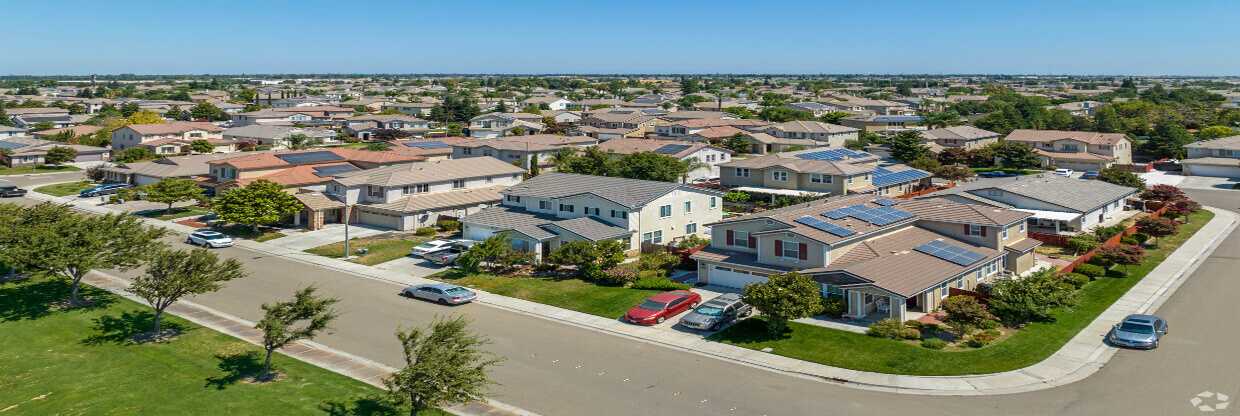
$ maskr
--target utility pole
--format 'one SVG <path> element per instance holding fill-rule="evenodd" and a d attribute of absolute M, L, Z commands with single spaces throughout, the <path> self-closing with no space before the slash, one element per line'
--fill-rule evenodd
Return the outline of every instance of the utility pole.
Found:
<path fill-rule="evenodd" d="M 343 220 L 345 228 L 344 243 L 344 250 L 343 257 L 346 261 L 350 257 L 349 238 L 349 226 L 350 206 L 346 203 L 343 209 Z"/>

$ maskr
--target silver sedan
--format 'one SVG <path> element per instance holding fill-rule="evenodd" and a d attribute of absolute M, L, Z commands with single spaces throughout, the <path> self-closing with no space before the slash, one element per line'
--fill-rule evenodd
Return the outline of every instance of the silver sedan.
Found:
<path fill-rule="evenodd" d="M 468 289 L 459 286 L 442 283 L 409 286 L 403 290 L 400 295 L 408 297 L 426 300 L 447 305 L 457 305 L 470 302 L 476 298 L 476 293 Z"/>

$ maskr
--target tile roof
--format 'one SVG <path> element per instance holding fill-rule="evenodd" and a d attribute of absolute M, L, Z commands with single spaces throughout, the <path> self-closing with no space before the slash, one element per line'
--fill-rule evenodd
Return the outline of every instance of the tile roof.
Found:
<path fill-rule="evenodd" d="M 502 199 L 501 191 L 506 187 L 500 186 L 448 191 L 413 195 L 385 204 L 367 204 L 358 206 L 368 210 L 378 210 L 406 214 L 446 208 L 498 203 Z"/>
<path fill-rule="evenodd" d="M 539 175 L 509 188 L 504 194 L 544 198 L 562 198 L 576 195 L 591 194 L 631 208 L 638 208 L 666 194 L 678 189 L 690 189 L 705 192 L 712 192 L 675 183 L 597 176 L 552 172 Z"/>
<path fill-rule="evenodd" d="M 681 149 L 673 153 L 660 153 L 677 158 L 685 158 L 705 148 L 712 147 L 707 143 L 667 140 L 638 139 L 634 138 L 611 139 L 596 146 L 601 150 L 607 152 L 621 154 L 630 154 L 644 152 L 653 152 L 668 146 L 677 146 L 668 150 Z M 719 148 L 714 149 L 732 154 L 730 150 Z"/>
<path fill-rule="evenodd" d="M 920 219 L 956 223 L 998 226 L 1005 226 L 1025 219 L 1033 214 L 1021 211 L 981 205 L 958 203 L 940 197 L 914 200 L 908 200 L 900 201 L 895 207 L 912 213 Z"/>
<path fill-rule="evenodd" d="M 921 132 L 922 136 L 930 140 L 948 139 L 963 140 L 975 140 L 1001 136 L 998 133 L 966 125 L 960 126 L 953 126 L 934 129 Z"/>
<path fill-rule="evenodd" d="M 989 189 L 997 189 L 1065 208 L 1070 211 L 1081 213 L 1087 213 L 1104 205 L 1137 193 L 1138 189 L 1113 184 L 1097 180 L 1085 180 L 1049 174 L 1039 174 L 1002 178 L 981 178 L 960 184 L 955 187 L 930 194 L 929 196 L 954 195 L 969 193 L 972 200 L 990 200 L 985 193 Z M 1017 205 L 1016 208 L 1030 208 Z"/>
<path fill-rule="evenodd" d="M 490 139 L 472 139 L 458 143 L 453 143 L 454 146 L 470 148 L 489 147 L 496 149 L 509 150 L 548 151 L 567 146 L 578 146 L 598 143 L 597 139 L 586 136 L 565 136 L 549 134 L 534 134 L 536 135 L 506 136 Z"/>
<path fill-rule="evenodd" d="M 1240 135 L 1224 137 L 1210 140 L 1199 141 L 1185 145 L 1186 148 L 1220 149 L 1240 150 Z"/>
<path fill-rule="evenodd" d="M 723 167 L 734 167 L 756 169 L 763 169 L 775 167 L 781 167 L 799 173 L 819 173 L 835 175 L 855 175 L 873 172 L 876 167 L 865 163 L 858 163 L 848 160 L 839 161 L 829 160 L 814 160 L 791 157 L 791 153 L 785 154 L 771 154 L 743 159 L 734 159 L 718 166 Z M 810 149 L 814 151 L 823 149 Z"/>
<path fill-rule="evenodd" d="M 1008 134 L 1005 140 L 1028 142 L 1046 142 L 1066 139 L 1070 139 L 1097 145 L 1112 145 L 1128 138 L 1122 133 L 1106 133 L 1075 131 L 1041 130 L 1023 129 L 1017 129 Z"/>
<path fill-rule="evenodd" d="M 133 124 L 126 126 L 142 135 L 153 135 L 176 134 L 183 133 L 195 130 L 201 130 L 209 132 L 221 132 L 225 130 L 211 123 L 203 122 L 188 122 L 179 121 L 159 124 Z"/>
<path fill-rule="evenodd" d="M 826 271 L 843 271 L 870 281 L 876 286 L 904 297 L 914 296 L 943 281 L 998 258 L 1002 255 L 1002 251 L 973 245 L 918 227 L 907 227 L 878 238 L 861 242 L 826 267 Z M 984 256 L 983 260 L 964 266 L 915 250 L 916 246 L 938 240 Z"/>
<path fill-rule="evenodd" d="M 843 133 L 858 132 L 860 129 L 816 121 L 807 121 L 795 120 L 772 125 L 768 128 L 788 132 L 796 132 L 819 133 L 838 134 Z"/>
<path fill-rule="evenodd" d="M 581 236 L 588 239 L 592 238 L 609 239 L 631 234 L 630 230 L 614 226 L 590 217 L 581 217 L 570 219 L 562 219 L 553 215 L 529 212 L 519 208 L 504 206 L 494 206 L 462 218 L 463 223 L 482 225 L 500 230 L 513 230 L 535 239 L 544 240 L 555 237 L 565 230 Z"/>
<path fill-rule="evenodd" d="M 389 186 L 396 186 L 482 177 L 519 174 L 524 173 L 524 169 L 491 157 L 476 157 L 474 158 L 452 159 L 402 164 L 346 173 L 337 176 L 336 181 L 346 186 L 366 185 Z"/>

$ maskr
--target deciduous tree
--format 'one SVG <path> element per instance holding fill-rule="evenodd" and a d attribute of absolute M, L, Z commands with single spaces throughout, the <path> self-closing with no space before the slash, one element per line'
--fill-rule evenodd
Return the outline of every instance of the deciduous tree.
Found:
<path fill-rule="evenodd" d="M 224 192 L 211 204 L 223 221 L 251 226 L 256 233 L 259 225 L 273 224 L 288 216 L 296 214 L 302 210 L 303 206 L 294 196 L 284 191 L 280 185 L 270 181 L 259 179 L 243 187 L 234 188 Z"/>
<path fill-rule="evenodd" d="M 175 203 L 185 201 L 200 201 L 205 198 L 203 189 L 193 180 L 182 178 L 166 178 L 145 187 L 147 195 L 146 198 L 149 201 L 167 204 L 166 212 L 171 211 Z"/>
<path fill-rule="evenodd" d="M 298 340 L 311 339 L 320 332 L 326 330 L 328 326 L 338 315 L 332 307 L 339 300 L 334 298 L 322 298 L 315 295 L 317 289 L 312 285 L 295 293 L 293 300 L 261 305 L 265 316 L 255 326 L 263 332 L 263 345 L 265 356 L 260 380 L 270 380 L 274 378 L 271 369 L 271 358 L 274 351 Z"/>
<path fill-rule="evenodd" d="M 234 259 L 220 260 L 215 254 L 203 249 L 185 250 L 173 250 L 162 248 L 153 253 L 145 273 L 133 279 L 127 291 L 145 299 L 155 309 L 152 332 L 156 336 L 160 335 L 162 315 L 167 308 L 185 296 L 209 293 L 220 289 L 223 282 L 244 277 L 245 273 L 240 262 Z"/>
<path fill-rule="evenodd" d="M 62 146 L 55 146 L 48 150 L 44 157 L 45 163 L 58 166 L 64 163 L 72 161 L 76 158 L 77 152 L 74 148 Z"/>
<path fill-rule="evenodd" d="M 762 311 L 768 332 L 771 336 L 778 336 L 785 330 L 788 321 L 811 316 L 820 312 L 822 308 L 820 285 L 808 277 L 795 272 L 770 275 L 768 281 L 749 285 L 743 290 L 743 301 Z"/>
<path fill-rule="evenodd" d="M 410 416 L 415 416 L 424 410 L 485 399 L 486 387 L 491 383 L 487 371 L 503 360 L 481 349 L 490 341 L 468 330 L 466 321 L 460 317 L 447 320 L 434 320 L 427 330 L 417 329 L 397 331 L 406 363 L 404 367 L 384 379 L 389 400 L 399 406 L 410 406 Z"/>

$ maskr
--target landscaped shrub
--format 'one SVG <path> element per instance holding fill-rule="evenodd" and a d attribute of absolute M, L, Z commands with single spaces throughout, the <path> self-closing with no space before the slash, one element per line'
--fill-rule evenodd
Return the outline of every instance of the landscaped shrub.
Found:
<path fill-rule="evenodd" d="M 456 231 L 460 229 L 460 222 L 455 220 L 442 219 L 437 222 L 436 226 L 442 231 L 447 232 L 452 232 Z"/>
<path fill-rule="evenodd" d="M 683 290 L 691 288 L 687 284 L 676 282 L 664 277 L 644 278 L 639 277 L 633 283 L 631 287 L 635 289 L 664 290 Z"/>
<path fill-rule="evenodd" d="M 1139 246 L 1122 244 L 1114 247 L 1105 247 L 1098 250 L 1095 256 L 1097 258 L 1106 265 L 1120 265 L 1124 267 L 1131 265 L 1139 264 L 1146 256 L 1144 249 Z"/>
<path fill-rule="evenodd" d="M 680 262 L 680 257 L 674 254 L 662 250 L 654 252 L 642 254 L 638 260 L 639 269 L 644 270 L 657 270 L 668 271 Z"/>
<path fill-rule="evenodd" d="M 613 286 L 622 286 L 634 282 L 637 278 L 637 270 L 626 267 L 615 267 L 585 277 L 599 284 Z"/>
<path fill-rule="evenodd" d="M 1099 242 L 1104 242 L 1111 237 L 1124 231 L 1126 227 L 1122 225 L 1119 224 L 1105 227 L 1099 226 L 1095 227 L 1093 231 L 1095 236 Z"/>
<path fill-rule="evenodd" d="M 829 296 L 822 299 L 823 313 L 824 314 L 830 317 L 837 318 L 841 317 L 846 311 L 846 305 L 843 298 L 838 296 Z"/>
<path fill-rule="evenodd" d="M 1107 269 L 1106 276 L 1116 278 L 1124 278 L 1128 277 L 1128 273 L 1124 270 L 1117 266 Z"/>
<path fill-rule="evenodd" d="M 867 331 L 867 335 L 875 337 L 895 339 L 900 338 L 904 327 L 901 322 L 890 318 L 886 318 L 872 324 Z"/>
<path fill-rule="evenodd" d="M 1065 246 L 1069 250 L 1077 254 L 1084 253 L 1094 249 L 1094 248 L 1098 247 L 1099 243 L 1096 237 L 1091 234 L 1080 234 L 1070 238 Z"/>
<path fill-rule="evenodd" d="M 1063 284 L 1052 270 L 1045 269 L 1030 276 L 1019 279 L 1002 279 L 995 283 L 989 299 L 989 311 L 1009 326 L 1015 326 L 1034 321 L 1047 321 L 1052 319 L 1051 312 L 1054 308 L 1075 304 L 1075 291 L 1071 285 Z"/>
<path fill-rule="evenodd" d="M 985 330 L 996 329 L 1001 325 L 997 320 L 993 320 L 988 320 L 982 322 L 978 327 Z"/>
<path fill-rule="evenodd" d="M 929 338 L 921 340 L 921 346 L 930 349 L 939 350 L 945 348 L 947 345 L 946 341 L 939 338 Z"/>
<path fill-rule="evenodd" d="M 415 230 L 415 235 L 420 236 L 432 236 L 436 234 L 437 230 L 433 227 L 420 227 Z"/>
<path fill-rule="evenodd" d="M 1105 267 L 1094 264 L 1084 263 L 1076 266 L 1073 270 L 1074 273 L 1083 275 L 1089 278 L 1096 278 L 1104 276 L 1106 273 Z"/>
<path fill-rule="evenodd" d="M 1089 276 L 1079 273 L 1069 273 L 1063 276 L 1064 281 L 1069 283 L 1078 289 L 1088 284 L 1091 279 Z"/>
<path fill-rule="evenodd" d="M 999 337 L 1001 333 L 995 329 L 991 329 L 982 331 L 981 331 L 972 335 L 967 342 L 967 345 L 974 348 L 979 348 L 991 343 Z"/>
<path fill-rule="evenodd" d="M 1163 237 L 1176 233 L 1180 224 L 1169 218 L 1160 218 L 1146 217 L 1137 221 L 1136 226 L 1140 232 L 1156 237 Z"/>
<path fill-rule="evenodd" d="M 1141 243 L 1141 240 L 1138 240 L 1135 236 L 1131 235 L 1127 236 L 1125 236 L 1120 239 L 1121 243 L 1126 244 L 1137 245 Z"/>
<path fill-rule="evenodd" d="M 970 296 L 957 295 L 949 297 L 943 301 L 941 306 L 946 315 L 944 322 L 952 326 L 954 332 L 958 335 L 963 335 L 975 328 L 984 321 L 993 320 L 994 318 L 988 311 L 986 306 L 980 303 L 976 298 Z"/>
<path fill-rule="evenodd" d="M 919 330 L 923 327 L 923 323 L 917 320 L 907 320 L 903 322 L 906 327 L 917 329 Z"/>
<path fill-rule="evenodd" d="M 905 327 L 900 331 L 900 337 L 907 340 L 915 340 L 921 338 L 921 333 L 918 329 Z"/>

